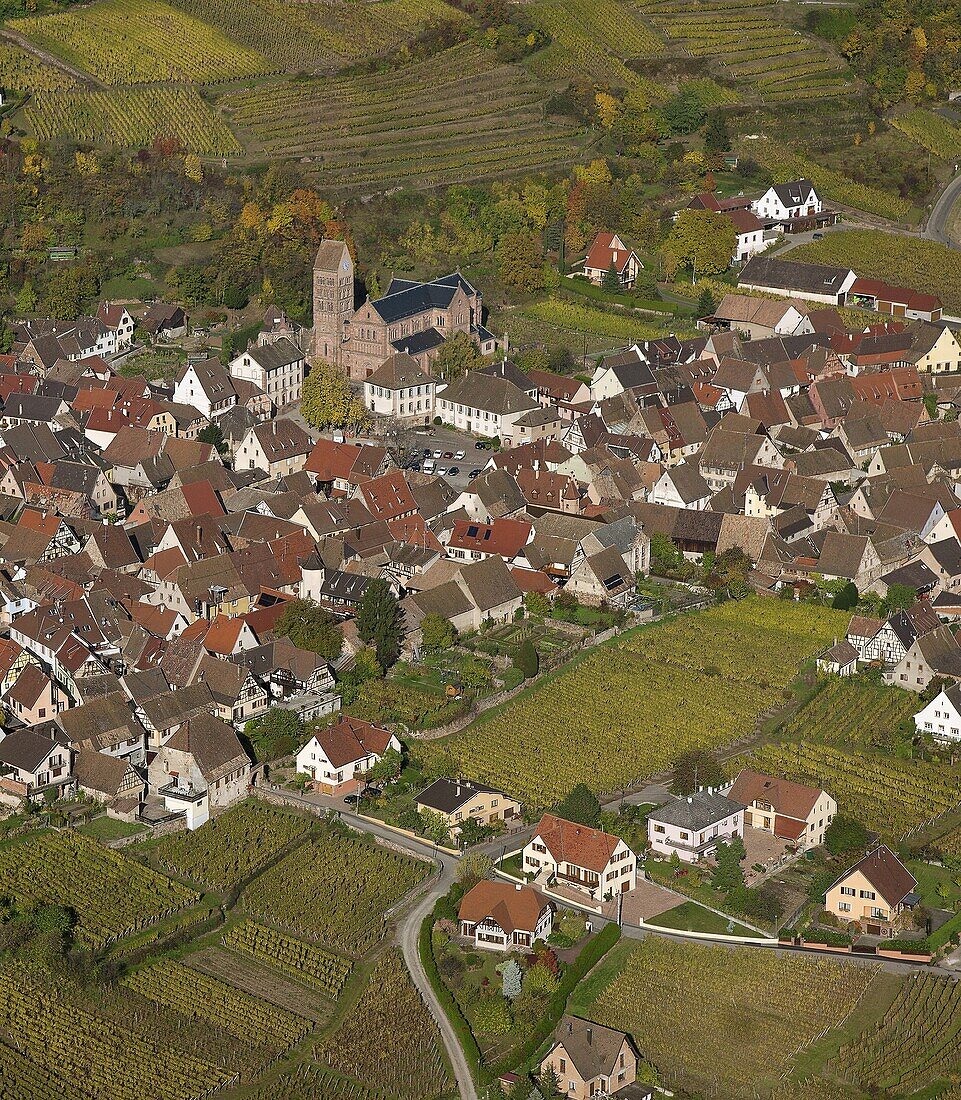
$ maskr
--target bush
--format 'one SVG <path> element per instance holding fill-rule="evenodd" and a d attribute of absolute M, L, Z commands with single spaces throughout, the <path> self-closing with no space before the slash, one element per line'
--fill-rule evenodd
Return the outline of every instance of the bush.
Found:
<path fill-rule="evenodd" d="M 509 1033 L 513 1024 L 513 1017 L 507 1002 L 503 997 L 496 995 L 482 1000 L 475 1011 L 474 1018 L 475 1025 L 482 1034 L 500 1036 Z"/>
<path fill-rule="evenodd" d="M 532 642 L 528 639 L 521 643 L 514 661 L 514 667 L 520 670 L 527 680 L 537 675 L 539 664 L 537 652 Z"/>

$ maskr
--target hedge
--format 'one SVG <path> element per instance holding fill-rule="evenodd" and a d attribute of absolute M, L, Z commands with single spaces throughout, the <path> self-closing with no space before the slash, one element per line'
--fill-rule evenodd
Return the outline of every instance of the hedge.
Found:
<path fill-rule="evenodd" d="M 620 939 L 621 931 L 617 924 L 608 924 L 594 939 L 587 944 L 573 963 L 566 968 L 557 989 L 546 1006 L 543 1016 L 534 1031 L 520 1048 L 494 1067 L 493 1073 L 498 1076 L 527 1063 L 556 1027 L 565 1011 L 569 997 L 577 985 L 597 964 Z"/>
<path fill-rule="evenodd" d="M 833 931 L 812 929 L 802 933 L 802 938 L 805 943 L 814 945 L 835 946 L 850 946 L 852 942 L 851 937 L 845 933 Z"/>
<path fill-rule="evenodd" d="M 646 298 L 630 293 L 611 292 L 578 279 L 563 279 L 559 287 L 560 291 L 593 299 L 601 303 L 618 304 L 631 308 L 662 314 L 678 316 L 690 316 L 694 312 L 690 308 L 670 301 L 652 298 Z"/>

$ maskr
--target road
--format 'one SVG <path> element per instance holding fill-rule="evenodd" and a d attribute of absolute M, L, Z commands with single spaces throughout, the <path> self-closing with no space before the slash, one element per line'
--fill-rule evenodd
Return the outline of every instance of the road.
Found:
<path fill-rule="evenodd" d="M 951 225 L 951 215 L 956 204 L 961 203 L 961 174 L 957 174 L 941 192 L 934 205 L 923 232 L 924 237 L 954 248 L 961 247 L 961 243 L 950 236 L 948 232 Z"/>

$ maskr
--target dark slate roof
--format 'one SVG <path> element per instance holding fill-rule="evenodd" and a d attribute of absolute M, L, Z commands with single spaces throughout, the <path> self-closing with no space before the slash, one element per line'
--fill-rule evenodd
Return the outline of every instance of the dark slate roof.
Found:
<path fill-rule="evenodd" d="M 266 370 L 275 370 L 281 367 L 303 360 L 304 354 L 292 341 L 284 336 L 274 342 L 263 346 L 250 348 L 247 353 L 259 366 Z"/>
<path fill-rule="evenodd" d="M 31 729 L 21 729 L 11 733 L 0 742 L 0 764 L 5 764 L 33 772 L 54 748 L 58 741 L 50 737 L 36 733 Z"/>
<path fill-rule="evenodd" d="M 393 340 L 391 345 L 396 351 L 412 355 L 421 354 L 440 346 L 444 341 L 445 337 L 434 327 L 430 327 L 421 331 Z"/>
<path fill-rule="evenodd" d="M 692 831 L 700 831 L 721 821 L 744 808 L 742 804 L 717 793 L 703 791 L 688 797 L 674 800 L 650 813 L 649 820 L 661 822 Z"/>
<path fill-rule="evenodd" d="M 403 280 L 393 280 L 388 289 L 387 295 L 373 302 L 373 306 L 385 323 L 389 324 L 434 308 L 448 308 L 458 287 L 463 287 L 466 294 L 472 295 L 476 293 L 473 287 L 457 272 L 424 284 Z"/>
<path fill-rule="evenodd" d="M 824 265 L 810 264 L 759 255 L 751 258 L 742 270 L 738 278 L 738 285 L 768 286 L 788 290 L 795 290 L 821 294 L 838 295 L 843 282 L 849 273 L 849 269 Z"/>
<path fill-rule="evenodd" d="M 452 813 L 469 801 L 478 793 L 502 795 L 502 791 L 480 784 L 465 780 L 442 778 L 435 781 L 416 797 L 416 803 L 441 813 L 448 814 Z"/>

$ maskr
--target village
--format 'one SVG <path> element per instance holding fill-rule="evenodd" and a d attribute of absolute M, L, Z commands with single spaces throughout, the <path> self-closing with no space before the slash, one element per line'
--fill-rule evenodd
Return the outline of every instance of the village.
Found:
<path fill-rule="evenodd" d="M 223 357 L 192 334 L 190 312 L 179 304 L 103 301 L 93 317 L 15 320 L 12 353 L 0 357 L 0 798 L 10 835 L 94 837 L 117 860 L 128 846 L 156 871 L 209 885 L 255 891 L 258 880 L 208 878 L 184 869 L 252 813 L 288 816 L 379 858 L 423 864 L 402 886 L 370 907 L 385 926 L 397 910 L 396 941 L 442 1043 L 460 1096 L 550 1097 L 706 1095 L 704 1071 L 677 1071 L 614 995 L 640 956 L 684 943 L 841 968 L 852 997 L 833 1006 L 843 1019 L 873 979 L 955 983 L 961 920 L 961 808 L 954 748 L 961 739 L 961 321 L 944 315 L 939 299 L 839 268 L 790 260 L 790 235 L 830 232 L 838 217 L 803 179 L 751 198 L 696 197 L 688 208 L 723 214 L 735 227 L 737 280 L 697 321 L 698 334 L 619 345 L 562 373 L 519 367 L 508 341 L 490 328 L 482 292 L 457 270 L 426 281 L 394 278 L 381 296 L 356 295 L 354 258 L 344 241 L 324 239 L 315 258 L 310 329 L 271 306 L 247 346 Z M 615 233 L 599 233 L 571 275 L 596 286 L 632 287 L 642 261 Z M 169 381 L 137 373 L 138 358 L 158 346 L 183 348 L 183 365 Z M 352 897 L 323 887 L 327 854 L 315 864 L 317 893 L 295 904 L 336 914 Z M 274 934 L 300 934 L 300 924 L 265 901 L 243 903 Z M 268 859 L 298 860 L 286 834 L 256 873 L 273 874 Z M 838 1021 L 811 1010 L 809 1043 Z M 470 347 L 467 368 L 451 369 L 451 341 Z M 331 377 L 340 378 L 346 411 L 334 416 Z M 232 843 L 255 848 L 257 833 L 241 823 Z M 875 773 L 838 755 L 861 746 Z M 643 679 L 662 660 L 669 673 L 656 684 Z M 583 992 L 608 967 L 606 991 Z"/>

